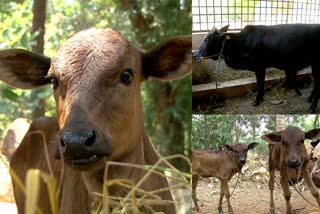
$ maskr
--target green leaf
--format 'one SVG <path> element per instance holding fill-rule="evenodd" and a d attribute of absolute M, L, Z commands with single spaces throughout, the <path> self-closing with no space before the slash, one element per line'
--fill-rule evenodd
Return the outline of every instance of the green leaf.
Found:
<path fill-rule="evenodd" d="M 8 88 L 10 87 L 7 87 L 3 88 L 1 92 L 2 93 L 2 97 L 3 96 L 10 100 L 15 102 L 17 101 L 19 97 L 13 90 L 14 89 Z"/>

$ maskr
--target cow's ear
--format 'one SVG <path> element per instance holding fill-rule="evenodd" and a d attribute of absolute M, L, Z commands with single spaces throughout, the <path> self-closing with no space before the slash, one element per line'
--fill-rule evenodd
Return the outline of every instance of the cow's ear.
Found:
<path fill-rule="evenodd" d="M 228 151 L 232 151 L 233 152 L 234 151 L 232 146 L 231 146 L 227 144 L 223 144 L 225 145 L 221 145 L 221 147 Z"/>
<path fill-rule="evenodd" d="M 315 139 L 320 137 L 320 130 L 318 127 L 317 129 L 313 129 L 307 132 L 305 132 L 305 138 L 308 139 Z"/>
<path fill-rule="evenodd" d="M 0 50 L 0 80 L 11 86 L 23 89 L 31 89 L 50 83 L 50 79 L 46 77 L 50 66 L 51 61 L 48 57 L 37 55 L 29 51 L 18 49 L 11 49 L 9 50 Z"/>
<path fill-rule="evenodd" d="M 310 143 L 314 149 L 319 143 L 320 141 L 320 139 L 316 139 L 318 140 L 312 141 Z"/>
<path fill-rule="evenodd" d="M 281 136 L 280 132 L 275 132 L 271 133 L 261 136 L 261 139 L 266 141 L 271 144 L 276 144 L 281 142 Z"/>
<path fill-rule="evenodd" d="M 223 27 L 220 29 L 220 32 L 222 32 L 226 33 L 228 30 L 229 29 L 229 25 L 227 25 Z"/>
<path fill-rule="evenodd" d="M 253 149 L 260 144 L 256 143 L 258 142 L 253 142 L 248 145 L 248 150 Z"/>
<path fill-rule="evenodd" d="M 142 68 L 143 74 L 145 78 L 151 77 L 163 80 L 172 80 L 179 79 L 191 73 L 192 69 L 192 54 L 191 56 L 192 48 L 192 41 L 191 36 L 180 36 L 168 40 L 162 44 L 157 46 L 149 51 L 143 54 L 142 59 Z"/>

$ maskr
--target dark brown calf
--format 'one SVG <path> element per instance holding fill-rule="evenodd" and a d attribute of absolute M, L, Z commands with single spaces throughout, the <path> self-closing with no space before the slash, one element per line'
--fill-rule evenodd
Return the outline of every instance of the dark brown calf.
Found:
<path fill-rule="evenodd" d="M 103 188 L 103 178 L 106 162 L 112 161 L 142 165 L 153 165 L 159 160 L 159 156 L 154 149 L 144 128 L 144 118 L 141 97 L 141 83 L 150 77 L 162 80 L 172 80 L 181 78 L 190 73 L 192 65 L 191 52 L 191 36 L 181 36 L 170 39 L 146 52 L 137 49 L 117 32 L 111 29 L 91 29 L 79 32 L 67 40 L 59 49 L 56 56 L 52 59 L 23 50 L 6 50 L 0 51 L 0 79 L 12 86 L 24 89 L 30 89 L 51 83 L 56 104 L 58 130 L 56 131 L 55 142 L 49 149 L 50 154 L 55 153 L 56 158 L 64 157 L 65 165 L 65 172 L 63 188 L 61 192 L 61 212 L 66 214 L 73 213 L 89 213 L 91 202 L 95 192 L 101 193 Z M 146 171 L 127 167 L 120 167 L 110 166 L 108 172 L 108 179 L 129 179 L 131 183 L 136 184 L 145 176 Z M 20 157 L 15 154 L 11 163 L 12 168 L 21 171 L 17 172 L 23 180 L 27 169 L 34 167 L 42 169 L 40 165 L 44 163 L 43 156 L 34 155 Z M 157 175 L 152 175 L 139 187 L 143 190 L 149 192 L 168 187 L 166 179 Z M 108 189 L 109 194 L 116 197 L 125 197 L 129 191 L 127 187 L 113 186 Z M 157 204 L 150 206 L 156 211 L 167 213 L 175 213 L 174 204 L 161 205 Z M 21 214 L 24 209 L 24 196 L 21 191 L 14 196 L 19 199 L 18 208 Z M 162 200 L 173 200 L 168 189 L 157 193 Z M 48 201 L 39 203 L 40 208 L 47 213 Z M 28 147 L 38 151 L 40 148 L 32 148 L 32 141 L 29 146 L 21 146 L 20 154 L 24 152 Z M 30 161 L 39 165 L 31 165 Z M 28 142 L 26 138 L 24 145 Z"/>
<path fill-rule="evenodd" d="M 235 173 L 240 173 L 243 166 L 246 162 L 247 154 L 248 150 L 256 148 L 255 147 L 259 144 L 254 142 L 255 143 L 245 144 L 240 143 L 232 146 L 228 145 L 223 145 L 224 149 L 219 151 L 203 150 L 194 150 L 192 154 L 192 196 L 195 206 L 196 211 L 199 211 L 199 206 L 197 202 L 196 193 L 196 189 L 199 177 L 214 177 L 218 178 L 221 182 L 220 191 L 220 197 L 218 207 L 219 213 L 223 213 L 222 206 L 222 202 L 224 195 L 227 199 L 228 209 L 229 213 L 233 213 L 230 201 L 230 194 L 228 184 L 228 182 L 232 177 Z"/>
<path fill-rule="evenodd" d="M 294 213 L 294 210 L 290 202 L 291 193 L 289 187 L 289 181 L 297 181 L 301 177 L 303 177 L 311 192 L 314 197 L 317 201 L 320 207 L 320 200 L 319 193 L 314 184 L 311 180 L 310 173 L 308 169 L 309 157 L 307 153 L 306 148 L 304 144 L 304 139 L 312 139 L 316 138 L 320 136 L 320 129 L 314 129 L 307 132 L 302 131 L 299 127 L 289 127 L 282 131 L 270 133 L 262 136 L 261 138 L 269 143 L 269 167 L 270 179 L 269 183 L 270 195 L 270 212 L 275 214 L 275 207 L 273 195 L 275 171 L 276 169 L 280 171 L 281 180 L 281 184 L 286 202 L 286 206 L 287 214 Z"/>

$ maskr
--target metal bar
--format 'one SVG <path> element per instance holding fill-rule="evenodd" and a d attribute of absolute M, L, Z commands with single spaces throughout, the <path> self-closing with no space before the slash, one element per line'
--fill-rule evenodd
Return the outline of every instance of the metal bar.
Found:
<path fill-rule="evenodd" d="M 209 29 L 208 16 L 206 15 L 206 19 L 207 23 L 206 21 L 207 29 L 208 31 Z M 206 1 L 206 14 L 209 14 L 208 13 L 208 5 L 207 7 L 208 3 L 207 5 L 207 0 Z"/>
<path fill-rule="evenodd" d="M 247 2 L 239 0 L 193 0 L 193 2 L 197 2 L 192 6 L 193 14 L 192 13 L 193 21 L 193 32 L 209 31 L 212 26 L 219 27 L 223 27 L 226 23 L 230 25 L 229 30 L 231 31 L 240 30 L 249 24 L 262 24 L 260 23 L 270 24 L 305 23 L 320 23 L 320 0 L 247 0 Z"/>

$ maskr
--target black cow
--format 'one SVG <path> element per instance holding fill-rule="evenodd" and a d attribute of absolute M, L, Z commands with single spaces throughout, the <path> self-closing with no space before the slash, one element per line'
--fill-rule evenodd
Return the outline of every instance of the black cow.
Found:
<path fill-rule="evenodd" d="M 254 105 L 259 105 L 260 101 L 263 101 L 264 91 L 264 85 L 266 68 L 272 67 L 284 70 L 288 81 L 291 87 L 294 87 L 298 95 L 302 94 L 297 88 L 295 78 L 297 71 L 311 65 L 315 84 L 312 92 L 308 99 L 312 103 L 307 113 L 314 113 L 320 96 L 320 42 L 320 25 L 314 24 L 310 25 L 304 24 L 282 24 L 284 25 L 266 26 L 261 25 L 257 26 L 248 25 L 240 33 L 226 33 L 228 29 L 228 25 L 219 30 L 214 29 L 207 34 L 201 46 L 193 55 L 196 60 L 200 60 L 203 56 L 217 61 L 222 48 L 223 41 L 225 41 L 224 48 L 222 54 L 227 65 L 232 68 L 250 70 L 255 72 L 257 81 L 258 91 Z"/>

